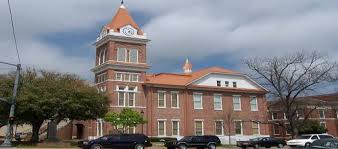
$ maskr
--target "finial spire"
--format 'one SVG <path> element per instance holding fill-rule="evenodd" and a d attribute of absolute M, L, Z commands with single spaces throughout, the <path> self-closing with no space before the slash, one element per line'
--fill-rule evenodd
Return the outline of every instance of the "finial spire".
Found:
<path fill-rule="evenodd" d="M 183 66 L 183 69 L 184 73 L 187 73 L 185 74 L 190 73 L 192 72 L 192 64 L 190 63 L 188 58 L 186 58 L 185 63 Z"/>
<path fill-rule="evenodd" d="M 121 0 L 121 5 L 125 4 L 124 3 L 124 0 Z"/>

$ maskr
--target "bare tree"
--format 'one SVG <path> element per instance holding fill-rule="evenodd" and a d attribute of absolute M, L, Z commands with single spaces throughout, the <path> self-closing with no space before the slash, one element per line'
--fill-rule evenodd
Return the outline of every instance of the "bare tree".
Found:
<path fill-rule="evenodd" d="M 231 128 L 234 121 L 235 117 L 233 110 L 228 110 L 228 112 L 223 115 L 225 116 L 223 116 L 225 124 L 224 127 L 226 127 L 227 133 L 228 133 L 229 145 L 231 144 Z"/>
<path fill-rule="evenodd" d="M 302 107 L 296 99 L 301 96 L 307 95 L 313 93 L 314 93 L 315 89 L 321 85 L 334 81 L 336 76 L 337 66 L 337 62 L 333 62 L 329 60 L 329 58 L 322 55 L 317 52 L 313 52 L 309 53 L 302 51 L 303 52 L 298 52 L 279 57 L 272 57 L 258 58 L 248 59 L 243 62 L 248 66 L 248 68 L 256 75 L 257 81 L 270 90 L 270 95 L 278 100 L 282 106 L 282 110 L 286 115 L 287 119 L 290 124 L 291 133 L 293 136 L 298 135 L 298 131 L 296 125 L 299 119 L 297 116 L 297 111 Z M 317 106 L 313 107 L 317 109 Z M 306 116 L 304 120 L 308 117 Z"/>

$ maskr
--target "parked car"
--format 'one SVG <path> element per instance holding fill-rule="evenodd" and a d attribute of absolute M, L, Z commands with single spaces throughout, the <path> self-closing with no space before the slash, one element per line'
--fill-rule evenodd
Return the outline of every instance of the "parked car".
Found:
<path fill-rule="evenodd" d="M 295 139 L 287 141 L 287 145 L 290 146 L 296 146 L 309 147 L 313 141 L 314 142 L 316 140 L 322 139 L 326 139 L 333 138 L 333 136 L 325 134 L 309 134 L 305 135 L 302 135 L 298 137 L 295 138 Z"/>
<path fill-rule="evenodd" d="M 237 141 L 237 146 L 243 148 L 253 147 L 253 148 L 257 149 L 261 147 L 265 147 L 267 148 L 274 147 L 274 146 L 279 148 L 283 148 L 286 144 L 287 143 L 283 140 L 275 138 L 269 137 L 258 137 L 256 138 L 251 139 L 248 141 Z"/>
<path fill-rule="evenodd" d="M 216 146 L 220 145 L 221 143 L 220 139 L 216 136 L 207 135 L 205 136 L 186 136 L 181 139 L 177 141 L 167 141 L 164 146 L 168 148 L 166 149 L 176 149 L 176 148 L 180 149 L 195 148 L 201 148 L 216 149 Z"/>
<path fill-rule="evenodd" d="M 87 149 L 98 149 L 109 148 L 118 149 L 116 148 L 125 149 L 145 149 L 143 148 L 148 147 L 152 146 L 152 145 L 148 137 L 142 134 L 118 134 L 114 135 L 110 135 L 104 136 L 94 140 L 88 141 L 82 141 L 82 148 Z"/>
<path fill-rule="evenodd" d="M 334 138 L 330 139 L 322 139 L 314 141 L 311 145 L 311 149 L 338 149 L 338 139 L 333 139 Z"/>

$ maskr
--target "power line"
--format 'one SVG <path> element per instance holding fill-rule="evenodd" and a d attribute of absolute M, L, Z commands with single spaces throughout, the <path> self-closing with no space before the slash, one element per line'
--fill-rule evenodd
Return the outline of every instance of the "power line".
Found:
<path fill-rule="evenodd" d="M 8 6 L 11 20 L 12 32 L 14 39 L 16 51 L 19 63 L 20 65 L 21 63 L 21 61 L 18 48 L 16 36 L 15 31 L 13 17 L 11 8 L 10 4 L 10 0 L 8 0 Z"/>

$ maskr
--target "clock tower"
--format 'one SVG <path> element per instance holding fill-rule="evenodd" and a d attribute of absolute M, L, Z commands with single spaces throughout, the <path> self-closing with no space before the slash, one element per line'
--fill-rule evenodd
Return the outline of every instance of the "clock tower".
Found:
<path fill-rule="evenodd" d="M 109 98 L 110 106 L 110 111 L 119 111 L 125 108 L 132 108 L 132 109 L 146 114 L 146 100 L 143 89 L 142 84 L 145 80 L 146 76 L 146 72 L 150 67 L 147 63 L 147 43 L 151 40 L 148 40 L 146 35 L 135 22 L 129 13 L 126 7 L 122 3 L 112 20 L 112 21 L 103 27 L 95 43 L 96 49 L 96 56 L 95 67 L 91 69 L 95 75 L 95 82 L 96 86 L 100 92 L 105 92 Z M 102 130 L 111 125 L 107 123 L 105 124 L 99 124 L 97 129 L 99 137 L 109 132 Z M 131 128 L 127 130 L 141 133 L 141 128 Z M 103 123 L 101 120 L 99 123 Z"/>

